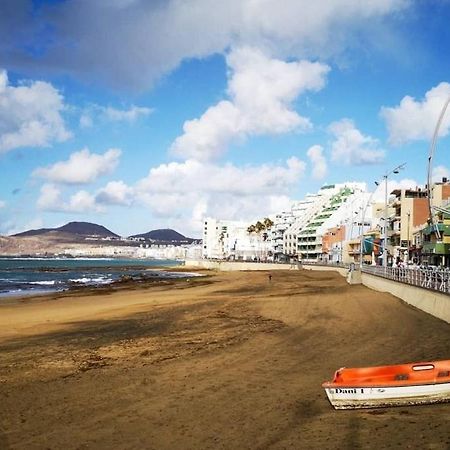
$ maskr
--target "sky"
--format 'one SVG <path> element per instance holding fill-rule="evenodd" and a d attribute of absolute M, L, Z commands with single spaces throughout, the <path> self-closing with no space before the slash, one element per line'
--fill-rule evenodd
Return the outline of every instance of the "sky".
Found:
<path fill-rule="evenodd" d="M 450 95 L 450 0 L 229 0 L 223 3 L 212 0 L 94 0 L 62 1 L 1 0 L 0 9 L 0 234 L 7 235 L 30 229 L 60 226 L 70 221 L 96 222 L 123 236 L 171 227 L 188 236 L 201 237 L 204 217 L 252 221 L 290 209 L 291 204 L 325 184 L 349 181 L 366 182 L 369 190 L 397 165 L 407 163 L 399 174 L 389 174 L 389 188 L 417 186 L 426 184 L 429 145 L 441 110 Z M 444 115 L 432 167 L 435 180 L 450 176 L 450 111 Z"/>

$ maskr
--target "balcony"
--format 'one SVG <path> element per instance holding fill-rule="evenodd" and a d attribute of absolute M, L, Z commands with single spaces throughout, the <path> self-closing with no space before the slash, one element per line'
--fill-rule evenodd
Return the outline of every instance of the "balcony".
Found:
<path fill-rule="evenodd" d="M 425 254 L 450 255 L 450 244 L 441 242 L 424 242 L 423 246 L 422 251 Z"/>

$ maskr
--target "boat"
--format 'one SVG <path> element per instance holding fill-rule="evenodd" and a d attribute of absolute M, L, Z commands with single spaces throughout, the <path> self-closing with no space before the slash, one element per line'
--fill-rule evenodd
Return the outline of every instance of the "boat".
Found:
<path fill-rule="evenodd" d="M 336 409 L 376 408 L 383 407 L 428 404 L 450 402 L 450 359 L 442 361 L 435 361 L 374 367 L 352 368 L 341 368 L 335 372 L 333 380 L 325 382 L 322 385 L 332 406 Z"/>

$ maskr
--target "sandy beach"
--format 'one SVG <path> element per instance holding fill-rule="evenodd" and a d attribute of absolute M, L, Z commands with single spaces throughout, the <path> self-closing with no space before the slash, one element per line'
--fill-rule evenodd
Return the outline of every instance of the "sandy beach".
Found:
<path fill-rule="evenodd" d="M 320 385 L 340 366 L 363 366 L 450 358 L 450 325 L 406 305 L 391 295 L 379 293 L 361 286 L 349 286 L 341 276 L 332 272 L 300 271 L 274 271 L 270 282 L 266 272 L 246 272 L 208 273 L 202 277 L 156 283 L 143 287 L 80 292 L 0 302 L 0 449 L 366 449 L 450 449 L 450 404 L 352 411 L 334 411 Z"/>

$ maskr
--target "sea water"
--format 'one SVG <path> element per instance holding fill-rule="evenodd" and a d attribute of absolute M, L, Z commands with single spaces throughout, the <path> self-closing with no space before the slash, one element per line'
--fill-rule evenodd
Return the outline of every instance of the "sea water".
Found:
<path fill-rule="evenodd" d="M 162 260 L 98 259 L 63 258 L 59 259 L 47 258 L 0 258 L 0 296 L 27 295 L 66 290 L 75 286 L 96 286 L 109 284 L 125 276 L 138 279 L 159 277 L 160 278 L 173 278 L 186 276 L 185 273 L 168 272 L 160 271 L 156 267 L 180 265 L 180 261 L 170 260 Z"/>

